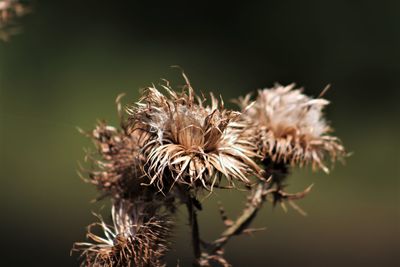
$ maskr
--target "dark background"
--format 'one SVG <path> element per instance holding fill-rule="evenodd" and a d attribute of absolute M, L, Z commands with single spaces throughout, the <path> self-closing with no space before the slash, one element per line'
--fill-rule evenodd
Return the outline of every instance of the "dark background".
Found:
<path fill-rule="evenodd" d="M 149 1 L 43 1 L 35 1 L 34 12 L 20 20 L 24 31 L 7 43 L 0 43 L 0 208 L 1 266 L 78 266 L 76 255 L 69 257 L 72 242 L 84 240 L 85 227 L 95 219 L 89 211 L 98 211 L 105 202 L 93 205 L 88 202 L 96 196 L 95 190 L 81 181 L 76 173 L 78 159 L 82 161 L 84 154 L 83 147 L 91 147 L 91 142 L 75 131 L 75 125 L 90 130 L 98 119 L 106 119 L 113 124 L 117 124 L 114 99 L 121 92 L 127 92 L 126 102 L 135 102 L 138 97 L 138 89 L 167 78 L 176 84 L 183 83 L 178 70 L 168 67 L 177 64 L 184 68 L 194 87 L 205 92 L 212 91 L 227 100 L 270 85 L 277 81 L 283 84 L 294 82 L 304 87 L 307 94 L 316 96 L 329 83 L 333 86 L 326 96 L 332 102 L 327 111 L 327 116 L 348 149 L 354 153 L 345 166 L 338 164 L 330 176 L 308 170 L 295 170 L 290 180 L 292 185 L 288 190 L 297 191 L 315 182 L 313 192 L 299 204 L 310 214 L 304 218 L 291 209 L 286 215 L 280 208 L 273 209 L 267 204 L 254 225 L 260 227 L 267 226 L 267 230 L 248 237 L 237 237 L 227 248 L 227 258 L 236 266 L 399 266 L 400 240 L 399 218 L 400 190 L 399 78 L 400 74 L 400 1 L 272 1 L 215 3 L 204 1 L 153 2 Z M 222 228 L 216 207 L 216 200 L 221 200 L 233 217 L 241 207 L 245 197 L 241 192 L 216 193 L 204 201 L 205 210 L 200 216 L 203 237 L 207 239 L 215 238 Z M 175 258 L 179 258 L 182 266 L 189 266 L 192 257 L 185 210 L 178 213 L 173 250 L 169 256 L 169 266 L 174 266 Z"/>

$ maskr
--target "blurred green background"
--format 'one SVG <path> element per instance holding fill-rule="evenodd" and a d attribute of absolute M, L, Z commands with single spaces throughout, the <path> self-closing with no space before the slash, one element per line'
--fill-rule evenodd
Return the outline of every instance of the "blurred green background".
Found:
<path fill-rule="evenodd" d="M 0 43 L 0 206 L 1 266 L 78 266 L 76 255 L 69 257 L 72 242 L 84 240 L 85 227 L 95 219 L 90 211 L 97 211 L 105 202 L 93 205 L 88 202 L 96 196 L 96 191 L 89 185 L 83 183 L 76 174 L 77 164 L 84 156 L 83 147 L 91 147 L 91 142 L 77 132 L 75 126 L 90 130 L 98 118 L 117 124 L 114 99 L 121 92 L 127 92 L 126 102 L 138 100 L 138 89 L 167 78 L 177 84 L 183 83 L 178 70 L 168 67 L 177 64 L 183 67 L 197 90 L 222 94 L 225 100 L 271 85 L 277 81 L 283 84 L 294 82 L 304 87 L 307 94 L 316 96 L 328 82 L 333 86 L 326 96 L 332 102 L 327 111 L 327 116 L 349 151 L 355 152 L 345 166 L 338 164 L 330 176 L 308 170 L 294 170 L 288 191 L 297 191 L 315 182 L 312 194 L 299 203 L 310 215 L 304 218 L 291 209 L 286 215 L 280 208 L 272 208 L 268 203 L 253 226 L 267 226 L 267 230 L 251 236 L 240 236 L 227 246 L 227 257 L 234 266 L 400 266 L 400 108 L 400 1 L 260 1 L 256 2 L 232 1 L 225 4 L 208 1 L 149 2 L 141 1 L 112 1 L 40 0 L 34 2 L 34 12 L 20 20 L 24 31 L 7 43 Z M 223 228 L 217 209 L 216 200 L 222 200 L 232 218 L 242 206 L 245 196 L 240 192 L 220 192 L 204 201 L 205 210 L 200 216 L 202 235 L 207 239 L 215 238 Z M 182 266 L 189 266 L 192 258 L 185 209 L 178 212 L 173 250 L 169 256 L 169 266 L 174 266 L 177 257 Z"/>

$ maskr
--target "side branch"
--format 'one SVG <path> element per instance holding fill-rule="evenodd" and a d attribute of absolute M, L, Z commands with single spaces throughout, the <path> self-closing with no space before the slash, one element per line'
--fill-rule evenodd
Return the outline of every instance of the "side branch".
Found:
<path fill-rule="evenodd" d="M 259 183 L 252 193 L 249 199 L 249 203 L 242 213 L 221 235 L 219 239 L 215 240 L 212 244 L 212 248 L 211 253 L 214 253 L 223 247 L 227 242 L 231 238 L 236 235 L 239 235 L 243 233 L 255 218 L 263 203 L 266 199 L 266 196 L 275 189 L 270 189 L 271 184 L 267 182 Z"/>

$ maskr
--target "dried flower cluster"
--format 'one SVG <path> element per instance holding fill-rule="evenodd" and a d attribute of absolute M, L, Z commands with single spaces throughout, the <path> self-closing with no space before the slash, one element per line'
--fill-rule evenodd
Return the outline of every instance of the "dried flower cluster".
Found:
<path fill-rule="evenodd" d="M 311 187 L 300 193 L 290 194 L 283 190 L 283 181 L 288 175 L 290 166 L 301 166 L 310 165 L 315 169 L 329 170 L 325 161 L 343 158 L 346 154 L 338 138 L 329 135 L 331 130 L 323 117 L 322 110 L 329 102 L 321 98 L 313 99 L 305 95 L 293 85 L 285 86 L 278 85 L 269 89 L 260 90 L 255 100 L 250 100 L 250 95 L 238 100 L 242 112 L 230 110 L 224 107 L 223 101 L 216 98 L 211 94 L 209 102 L 205 96 L 197 96 L 184 73 L 185 84 L 178 92 L 166 81 L 161 85 L 164 94 L 153 85 L 143 90 L 140 100 L 123 111 L 118 97 L 117 103 L 122 125 L 117 129 L 101 121 L 92 132 L 86 134 L 94 141 L 98 154 L 88 153 L 87 159 L 91 161 L 92 167 L 85 171 L 84 179 L 98 188 L 101 193 L 100 199 L 109 196 L 112 202 L 112 225 L 107 225 L 99 215 L 100 222 L 89 226 L 87 237 L 92 241 L 76 243 L 73 250 L 80 251 L 83 258 L 82 266 L 164 266 L 163 258 L 168 250 L 174 212 L 181 203 L 188 208 L 196 266 L 210 266 L 215 263 L 224 266 L 231 266 L 225 258 L 223 247 L 233 236 L 254 231 L 249 226 L 264 202 L 271 200 L 274 204 L 287 202 L 298 211 L 304 213 L 293 201 L 302 198 L 310 191 Z M 202 209 L 198 197 L 205 190 L 211 193 L 214 188 L 233 188 L 239 185 L 249 191 L 248 201 L 240 216 L 235 220 L 229 220 L 221 207 L 221 214 L 226 228 L 218 239 L 209 243 L 200 240 L 197 212 Z M 102 235 L 95 234 L 93 230 L 96 226 L 102 230 Z"/>
<path fill-rule="evenodd" d="M 17 25 L 16 20 L 17 18 L 22 16 L 29 12 L 29 8 L 23 1 L 15 0 L 0 0 L 0 39 L 4 41 L 8 41 L 11 36 L 12 35 L 16 34 L 20 31 Z"/>

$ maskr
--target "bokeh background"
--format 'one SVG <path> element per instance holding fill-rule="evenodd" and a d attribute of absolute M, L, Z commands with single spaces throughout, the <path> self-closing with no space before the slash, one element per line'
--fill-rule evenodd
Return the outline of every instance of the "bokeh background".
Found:
<path fill-rule="evenodd" d="M 91 142 L 77 132 L 75 126 L 90 130 L 98 119 L 105 119 L 112 124 L 118 124 L 114 100 L 119 93 L 127 92 L 126 103 L 138 100 L 138 89 L 167 78 L 177 84 L 183 84 L 179 71 L 168 66 L 177 64 L 184 68 L 195 88 L 204 92 L 212 91 L 227 100 L 279 82 L 283 84 L 294 82 L 304 87 L 307 94 L 317 96 L 328 83 L 333 86 L 326 96 L 331 102 L 326 113 L 348 150 L 354 152 L 345 166 L 338 164 L 330 176 L 305 170 L 293 170 L 288 191 L 297 191 L 314 182 L 313 192 L 299 203 L 309 214 L 306 218 L 291 210 L 286 213 L 267 204 L 253 226 L 267 226 L 267 230 L 254 235 L 237 237 L 227 248 L 227 257 L 234 266 L 400 266 L 400 140 L 400 1 L 294 1 L 232 1 L 224 4 L 213 1 L 115 1 L 39 0 L 34 2 L 34 12 L 20 20 L 24 31 L 9 42 L 0 44 L 0 249 L 2 266 L 78 266 L 76 255 L 68 256 L 73 242 L 84 240 L 85 227 L 95 219 L 90 211 L 99 211 L 106 202 L 95 205 L 89 203 L 96 195 L 96 191 L 89 185 L 82 182 L 76 173 L 78 161 L 83 161 L 85 147 L 91 147 Z M 244 194 L 239 192 L 220 192 L 204 201 L 205 211 L 199 214 L 203 238 L 214 239 L 223 227 L 218 214 L 216 201 L 221 199 L 231 216 L 235 216 L 243 204 Z M 173 248 L 169 257 L 169 266 L 175 266 L 178 257 L 182 266 L 190 266 L 192 256 L 185 210 L 179 210 Z"/>

